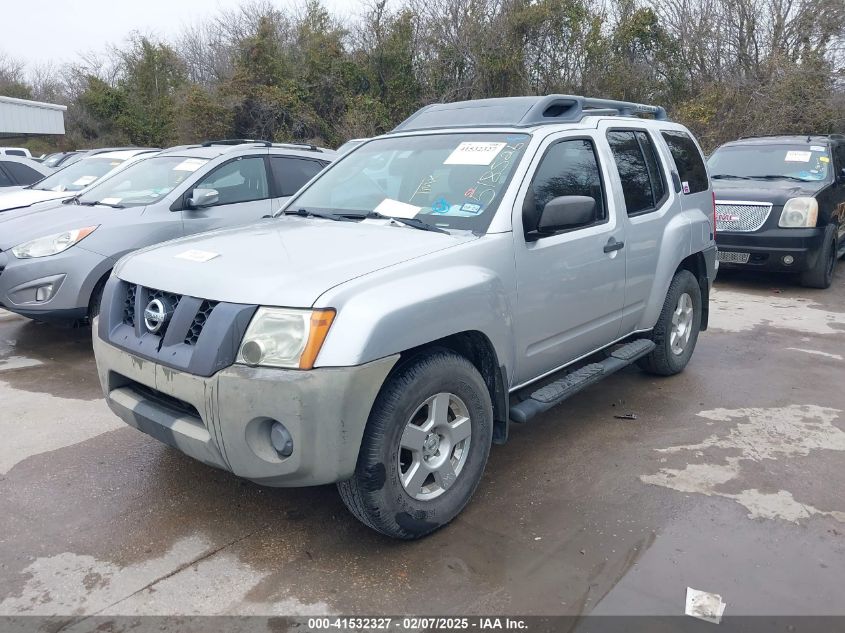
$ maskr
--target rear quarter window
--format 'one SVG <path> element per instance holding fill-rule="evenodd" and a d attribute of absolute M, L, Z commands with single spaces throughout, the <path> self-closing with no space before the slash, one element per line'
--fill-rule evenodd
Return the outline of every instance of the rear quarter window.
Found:
<path fill-rule="evenodd" d="M 707 190 L 709 186 L 709 181 L 703 159 L 693 139 L 686 132 L 671 130 L 665 130 L 661 133 L 669 148 L 675 162 L 682 185 L 683 193 L 692 194 Z"/>
<path fill-rule="evenodd" d="M 28 185 L 40 180 L 44 177 L 41 173 L 25 165 L 9 161 L 4 164 L 5 168 L 20 185 Z"/>

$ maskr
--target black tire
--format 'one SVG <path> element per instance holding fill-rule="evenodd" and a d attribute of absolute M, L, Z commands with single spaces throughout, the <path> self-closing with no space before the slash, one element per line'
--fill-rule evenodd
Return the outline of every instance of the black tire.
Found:
<path fill-rule="evenodd" d="M 803 286 L 812 288 L 823 289 L 829 288 L 832 283 L 835 269 L 838 260 L 837 255 L 836 231 L 834 225 L 828 225 L 825 231 L 823 246 L 819 252 L 814 266 L 801 274 L 800 282 Z"/>
<path fill-rule="evenodd" d="M 659 317 L 650 337 L 657 346 L 652 352 L 638 361 L 638 365 L 644 370 L 655 375 L 668 376 L 679 373 L 686 367 L 693 353 L 700 329 L 702 310 L 701 288 L 695 276 L 689 270 L 679 270 L 674 276 L 671 283 Z M 684 293 L 688 295 L 692 303 L 692 321 L 689 337 L 680 354 L 673 351 L 671 340 L 673 316 Z"/>
<path fill-rule="evenodd" d="M 337 484 L 343 502 L 356 518 L 368 526 L 390 537 L 409 540 L 422 537 L 449 523 L 467 504 L 482 477 L 492 443 L 493 425 L 492 403 L 488 390 L 480 374 L 468 360 L 447 350 L 434 350 L 418 355 L 399 368 L 387 381 L 378 395 L 368 420 L 355 472 L 351 479 Z M 465 460 L 455 479 L 434 498 L 420 500 L 408 493 L 401 480 L 400 457 L 412 455 L 399 445 L 409 421 L 429 398 L 444 392 L 458 397 L 468 413 L 471 431 Z M 449 412 L 453 403 L 458 401 L 449 399 Z M 438 485 L 432 478 L 430 486 Z M 447 459 L 454 454 L 450 449 Z"/>
<path fill-rule="evenodd" d="M 105 285 L 108 279 L 108 274 L 105 277 L 98 281 L 93 290 L 89 301 L 88 314 L 88 323 L 92 324 L 94 318 L 98 316 L 100 312 L 102 297 Z"/>

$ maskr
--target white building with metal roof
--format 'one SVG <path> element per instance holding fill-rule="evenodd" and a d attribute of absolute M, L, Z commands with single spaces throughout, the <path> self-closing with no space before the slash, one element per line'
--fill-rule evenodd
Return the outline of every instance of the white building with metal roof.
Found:
<path fill-rule="evenodd" d="M 56 134 L 60 135 L 65 133 L 64 120 L 64 114 L 67 108 L 63 105 L 52 104 L 9 97 L 0 96 L 0 137 L 18 137 L 34 135 Z"/>

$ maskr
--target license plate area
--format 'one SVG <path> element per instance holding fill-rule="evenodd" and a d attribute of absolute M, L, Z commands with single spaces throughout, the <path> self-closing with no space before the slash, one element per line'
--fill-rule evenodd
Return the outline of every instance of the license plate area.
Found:
<path fill-rule="evenodd" d="M 726 251 L 718 251 L 718 261 L 726 263 L 733 263 L 744 264 L 748 263 L 750 257 L 750 253 Z"/>

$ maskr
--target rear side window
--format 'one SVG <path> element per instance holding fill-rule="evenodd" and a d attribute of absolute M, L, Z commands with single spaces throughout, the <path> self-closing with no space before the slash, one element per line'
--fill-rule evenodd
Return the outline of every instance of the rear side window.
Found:
<path fill-rule="evenodd" d="M 687 134 L 680 131 L 662 131 L 663 138 L 668 145 L 676 165 L 684 193 L 689 194 L 697 193 L 708 189 L 708 179 L 706 169 L 700 153 L 692 138 Z"/>
<path fill-rule="evenodd" d="M 15 184 L 10 178 L 4 170 L 3 167 L 9 163 L 3 161 L 0 165 L 0 187 L 4 187 L 11 186 Z"/>
<path fill-rule="evenodd" d="M 313 160 L 279 156 L 270 156 L 271 171 L 276 187 L 279 196 L 284 197 L 292 195 L 324 168 L 324 164 Z"/>
<path fill-rule="evenodd" d="M 25 152 L 22 150 L 10 149 L 5 151 L 6 155 L 13 156 L 25 157 L 27 156 Z"/>
<path fill-rule="evenodd" d="M 651 141 L 647 134 L 641 131 L 625 130 L 613 130 L 608 132 L 607 138 L 616 162 L 622 185 L 627 213 L 631 216 L 654 210 L 660 205 L 665 193 L 665 188 Z"/>
<path fill-rule="evenodd" d="M 8 162 L 4 165 L 6 169 L 19 184 L 24 185 L 28 185 L 42 179 L 44 176 L 37 171 L 23 164 L 12 162 Z"/>

